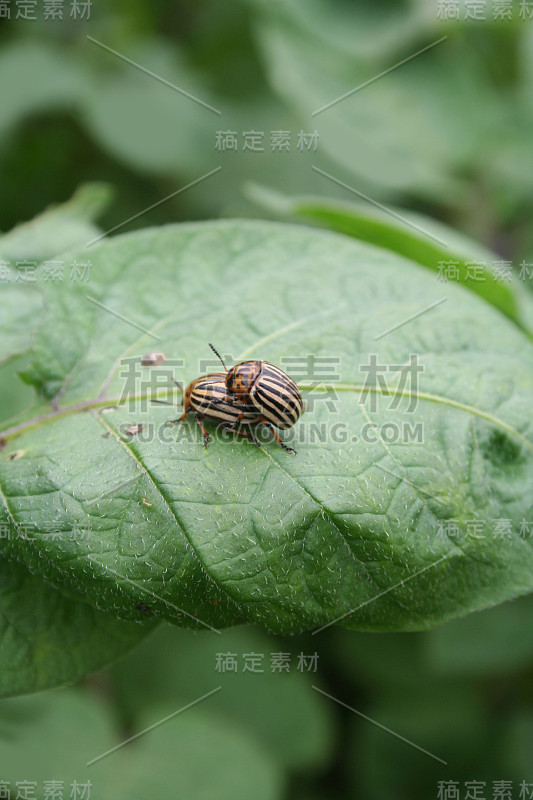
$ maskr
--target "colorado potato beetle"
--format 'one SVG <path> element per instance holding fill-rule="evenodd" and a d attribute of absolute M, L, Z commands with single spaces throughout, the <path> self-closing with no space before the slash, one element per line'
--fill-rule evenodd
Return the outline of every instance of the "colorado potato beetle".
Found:
<path fill-rule="evenodd" d="M 280 445 L 286 449 L 295 452 L 284 444 L 275 431 L 275 427 L 283 430 L 292 427 L 298 420 L 303 410 L 303 401 L 300 391 L 294 381 L 282 370 L 266 361 L 252 360 L 243 361 L 228 370 L 220 355 L 211 343 L 209 345 L 226 369 L 225 384 L 230 395 L 235 395 L 239 401 L 255 408 L 259 415 L 259 420 L 269 428 Z"/>
<path fill-rule="evenodd" d="M 175 422 L 184 420 L 189 413 L 193 413 L 204 437 L 204 447 L 208 444 L 210 436 L 202 424 L 204 417 L 212 418 L 222 423 L 222 427 L 232 431 L 239 435 L 252 439 L 254 443 L 259 444 L 255 436 L 250 432 L 240 430 L 238 426 L 254 424 L 259 421 L 258 411 L 252 403 L 248 402 L 236 404 L 233 398 L 229 396 L 225 383 L 226 373 L 211 373 L 197 378 L 188 384 L 184 396 L 184 412 Z"/>

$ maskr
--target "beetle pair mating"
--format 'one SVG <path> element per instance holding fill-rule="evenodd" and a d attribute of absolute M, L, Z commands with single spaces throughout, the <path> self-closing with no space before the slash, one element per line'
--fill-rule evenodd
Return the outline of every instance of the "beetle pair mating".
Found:
<path fill-rule="evenodd" d="M 210 342 L 210 347 L 222 363 L 225 372 L 213 372 L 195 379 L 186 388 L 184 398 L 184 412 L 177 421 L 183 421 L 189 413 L 193 413 L 204 437 L 204 447 L 208 444 L 210 436 L 201 422 L 205 416 L 221 422 L 221 427 L 252 440 L 256 446 L 260 444 L 250 427 L 261 424 L 266 426 L 283 449 L 295 453 L 294 449 L 287 446 L 276 433 L 275 428 L 286 429 L 294 425 L 302 413 L 303 403 L 300 391 L 292 379 L 277 367 L 267 362 L 255 360 L 244 361 L 228 370 L 222 358 Z M 242 430 L 243 425 L 249 430 Z"/>

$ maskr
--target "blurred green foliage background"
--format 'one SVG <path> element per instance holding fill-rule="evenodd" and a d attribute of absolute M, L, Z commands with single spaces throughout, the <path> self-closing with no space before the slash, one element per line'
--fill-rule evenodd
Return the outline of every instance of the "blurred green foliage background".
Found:
<path fill-rule="evenodd" d="M 457 20 L 443 21 L 445 3 L 428 0 L 230 0 L 226 1 L 96 0 L 87 19 L 74 19 L 66 0 L 63 19 L 45 19 L 43 2 L 36 4 L 35 19 L 17 18 L 17 3 L 11 0 L 11 18 L 0 19 L 0 230 L 6 231 L 53 203 L 65 201 L 83 181 L 109 181 L 116 193 L 101 223 L 104 231 L 121 224 L 121 231 L 175 221 L 226 216 L 265 216 L 248 189 L 251 182 L 286 193 L 350 199 L 350 194 L 312 169 L 313 165 L 375 200 L 428 214 L 479 240 L 519 270 L 521 261 L 533 261 L 533 12 L 532 4 L 513 2 L 511 18 L 494 19 L 494 3 L 486 3 L 486 20 L 466 20 L 463 2 Z M 421 634 L 371 635 L 331 629 L 312 638 L 278 640 L 246 628 L 225 634 L 223 647 L 218 638 L 163 627 L 123 661 L 73 688 L 0 703 L 0 781 L 44 780 L 92 780 L 96 797 L 283 797 L 299 800 L 326 798 L 445 798 L 438 781 L 458 781 L 458 797 L 468 797 L 468 781 L 486 782 L 473 797 L 533 798 L 533 602 L 525 598 Z M 317 673 L 263 674 L 218 675 L 215 667 L 217 651 L 272 653 L 277 651 L 319 653 Z M 87 770 L 84 763 L 118 741 L 222 684 L 219 694 Z M 10 380 L 23 365 L 19 360 L 3 367 L 4 419 L 26 400 L 29 389 Z M 312 112 L 443 37 L 448 38 L 350 97 L 317 115 Z M 217 114 L 105 50 L 109 47 L 222 112 Z M 316 691 L 312 684 L 446 762 L 447 766 Z M 263 152 L 243 151 L 243 131 L 264 131 Z M 270 131 L 289 131 L 290 150 L 271 151 Z M 216 149 L 218 131 L 236 132 L 238 151 Z M 318 131 L 317 151 L 297 148 L 298 133 Z M 216 173 L 163 203 L 159 202 L 218 167 Z M 159 205 L 124 226 L 124 221 L 155 204 Z M 498 781 L 511 781 L 498 796 Z"/>
<path fill-rule="evenodd" d="M 2 202 L 0 227 L 3 231 L 41 211 L 49 203 L 65 200 L 81 182 L 97 178 L 114 184 L 118 196 L 103 225 L 118 224 L 220 165 L 220 173 L 138 219 L 130 228 L 190 218 L 258 213 L 242 194 L 245 181 L 263 182 L 292 193 L 308 193 L 351 198 L 310 169 L 312 163 L 375 199 L 423 210 L 477 237 L 506 257 L 519 260 L 531 251 L 532 157 L 530 146 L 533 118 L 533 20 L 522 17 L 519 0 L 513 0 L 511 19 L 493 20 L 493 2 L 486 1 L 486 20 L 467 20 L 464 1 L 459 20 L 443 21 L 444 9 L 456 4 L 439 0 L 358 0 L 234 0 L 223 4 L 208 0 L 193 3 L 138 0 L 92 3 L 89 20 L 72 18 L 72 0 L 64 0 L 64 19 L 45 19 L 44 0 L 37 2 L 34 20 L 16 18 L 16 0 L 11 1 L 11 19 L 0 19 L 2 105 L 0 115 Z M 314 111 L 445 36 L 445 40 L 349 98 L 314 116 Z M 91 40 L 89 36 L 220 111 L 220 116 L 136 69 Z M 243 151 L 242 132 L 264 131 L 264 153 Z M 216 150 L 217 130 L 238 133 L 238 152 Z M 302 152 L 296 148 L 298 132 L 319 132 L 317 152 Z M 270 131 L 290 131 L 291 151 L 271 152 Z"/>

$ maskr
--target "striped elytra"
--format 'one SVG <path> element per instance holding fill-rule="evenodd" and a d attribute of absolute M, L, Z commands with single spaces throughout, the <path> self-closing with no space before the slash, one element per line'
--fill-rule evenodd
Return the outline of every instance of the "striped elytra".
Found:
<path fill-rule="evenodd" d="M 221 355 L 209 341 L 209 346 L 219 359 L 226 372 L 226 387 L 230 393 L 243 398 L 249 398 L 260 414 L 260 421 L 269 426 L 274 426 L 283 430 L 290 428 L 298 421 L 303 410 L 303 401 L 300 391 L 292 379 L 278 367 L 266 361 L 243 361 L 228 370 Z M 282 443 L 276 435 L 277 440 Z"/>
<path fill-rule="evenodd" d="M 257 422 L 259 418 L 259 414 L 255 406 L 244 398 L 236 403 L 234 398 L 229 395 L 225 381 L 226 373 L 211 373 L 195 379 L 187 387 L 185 394 L 183 419 L 189 411 L 195 412 L 202 417 L 206 416 L 222 422 L 234 424 L 251 424 Z"/>
<path fill-rule="evenodd" d="M 293 380 L 284 372 L 276 366 L 265 361 L 252 360 L 242 362 L 229 370 L 226 376 L 226 386 L 229 391 L 240 396 L 248 396 L 251 402 L 263 418 L 279 429 L 286 429 L 292 427 L 298 420 L 303 410 L 303 403 L 301 393 Z"/>
<path fill-rule="evenodd" d="M 189 413 L 193 413 L 204 438 L 204 448 L 208 445 L 210 435 L 201 422 L 206 417 L 219 421 L 221 427 L 229 429 L 236 434 L 252 440 L 256 445 L 260 444 L 251 431 L 243 431 L 241 425 L 250 426 L 260 421 L 260 415 L 246 397 L 240 398 L 228 392 L 225 382 L 226 373 L 210 373 L 194 380 L 187 386 L 184 396 L 184 413 L 175 422 L 183 422 Z"/>
<path fill-rule="evenodd" d="M 225 372 L 210 373 L 194 380 L 187 386 L 184 396 L 184 411 L 178 421 L 183 421 L 189 412 L 193 412 L 204 437 L 204 447 L 209 443 L 209 435 L 200 421 L 205 417 L 218 420 L 223 428 L 227 428 L 237 435 L 248 438 L 256 445 L 261 446 L 253 431 L 255 426 L 263 425 L 268 428 L 280 446 L 286 451 L 296 454 L 295 450 L 281 440 L 274 428 L 285 429 L 293 426 L 302 413 L 303 403 L 300 391 L 292 379 L 276 366 L 263 361 L 243 361 L 228 371 L 222 358 L 212 343 L 208 344 L 224 366 Z"/>

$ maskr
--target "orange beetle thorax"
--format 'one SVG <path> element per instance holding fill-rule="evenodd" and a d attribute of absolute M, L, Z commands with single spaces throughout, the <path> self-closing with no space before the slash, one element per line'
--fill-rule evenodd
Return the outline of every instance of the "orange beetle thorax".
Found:
<path fill-rule="evenodd" d="M 256 360 L 252 360 L 242 362 L 229 370 L 226 377 L 226 386 L 229 391 L 238 394 L 247 394 L 251 389 L 254 383 L 261 371 L 261 362 Z"/>

